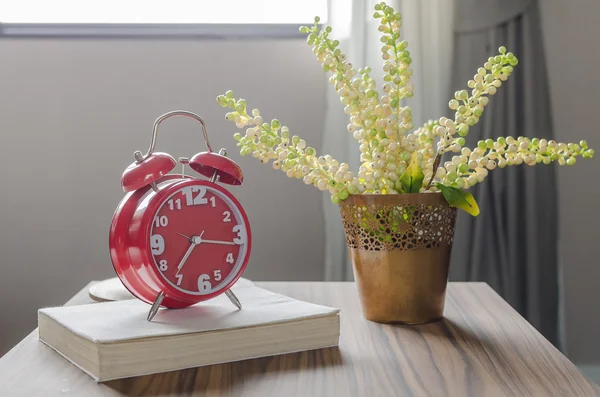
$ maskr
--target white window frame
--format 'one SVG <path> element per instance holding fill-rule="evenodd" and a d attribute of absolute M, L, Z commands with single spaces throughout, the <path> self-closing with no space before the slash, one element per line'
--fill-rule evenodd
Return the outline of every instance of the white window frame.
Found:
<path fill-rule="evenodd" d="M 0 37 L 22 37 L 93 38 L 97 37 L 118 38 L 127 38 L 131 37 L 140 38 L 212 38 L 245 39 L 268 38 L 304 38 L 305 34 L 299 32 L 299 28 L 305 24 L 171 24 L 61 24 L 23 23 L 0 23 Z"/>
<path fill-rule="evenodd" d="M 149 13 L 144 13 L 138 18 L 131 15 L 132 9 L 127 9 L 121 17 L 104 22 L 103 17 L 108 8 L 120 3 L 114 0 L 106 3 L 98 18 L 82 15 L 82 22 L 78 22 L 76 18 L 66 17 L 54 21 L 50 18 L 40 18 L 33 13 L 29 22 L 26 18 L 6 15 L 5 21 L 0 17 L 0 37 L 128 37 L 151 38 L 164 37 L 215 38 L 294 38 L 306 37 L 298 29 L 303 25 L 311 25 L 312 20 L 300 24 L 297 17 L 287 18 L 289 22 L 281 23 L 275 19 L 263 18 L 263 7 L 268 7 L 268 3 L 277 3 L 277 12 L 284 12 L 288 9 L 283 0 L 256 1 L 246 0 L 229 1 L 221 4 L 233 6 L 236 2 L 245 4 L 233 18 L 222 18 L 221 14 L 214 18 L 214 23 L 201 17 L 197 22 L 184 16 L 180 21 L 172 15 L 165 15 L 163 22 L 154 7 L 163 5 L 162 1 L 166 4 L 168 0 L 153 1 L 154 5 L 150 4 Z M 171 3 L 175 8 L 199 1 L 207 0 L 187 0 Z M 254 15 L 248 14 L 248 22 L 244 21 L 244 7 L 249 7 L 260 14 Z M 328 0 L 317 0 L 328 5 L 321 12 L 329 12 Z M 302 4 L 297 4 L 289 8 L 289 12 L 294 12 Z M 27 13 L 26 8 L 17 9 L 17 14 Z M 202 12 L 202 6 L 199 5 L 198 12 Z M 142 23 L 145 16 L 149 22 Z M 37 11 L 44 13 L 44 7 Z M 69 3 L 62 1 L 63 6 Z M 319 15 L 325 19 L 327 15 Z M 131 22 L 128 21 L 129 17 L 133 18 Z M 21 0 L 7 0 L 16 2 Z"/>

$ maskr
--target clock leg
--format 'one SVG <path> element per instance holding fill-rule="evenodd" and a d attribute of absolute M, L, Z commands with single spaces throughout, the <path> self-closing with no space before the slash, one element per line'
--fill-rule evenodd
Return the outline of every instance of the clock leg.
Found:
<path fill-rule="evenodd" d="M 229 299 L 237 308 L 241 310 L 242 308 L 242 306 L 239 300 L 231 290 L 230 289 L 225 292 L 226 295 Z"/>
<path fill-rule="evenodd" d="M 151 321 L 157 313 L 165 296 L 164 292 L 162 291 L 161 291 L 156 298 L 154 302 L 151 307 L 147 317 L 147 321 Z"/>

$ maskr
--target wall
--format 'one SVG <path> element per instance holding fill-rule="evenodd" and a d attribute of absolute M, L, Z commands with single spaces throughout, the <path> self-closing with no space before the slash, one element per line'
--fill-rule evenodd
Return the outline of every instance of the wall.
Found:
<path fill-rule="evenodd" d="M 233 124 L 224 120 L 224 112 L 213 99 L 230 88 L 249 100 L 249 106 L 261 108 L 265 117 L 277 117 L 294 132 L 304 135 L 310 144 L 320 148 L 325 105 L 325 78 L 309 47 L 301 40 L 232 41 L 138 40 L 4 40 L 0 41 L 0 174 L 4 183 L 0 193 L 0 356 L 36 326 L 36 310 L 41 306 L 61 304 L 90 281 L 114 276 L 108 252 L 108 229 L 113 211 L 122 197 L 119 181 L 122 172 L 133 160 L 133 150 L 147 150 L 153 120 L 164 112 L 180 108 L 198 112 L 206 119 L 213 148 L 226 147 L 245 172 L 245 185 L 231 189 L 248 212 L 253 231 L 253 252 L 245 277 L 263 280 L 316 280 L 322 278 L 323 236 L 321 197 L 319 192 L 247 157 L 240 158 L 231 136 L 237 130 Z M 190 156 L 204 149 L 197 124 L 189 119 L 171 120 L 163 123 L 157 149 L 179 156 Z"/>
<path fill-rule="evenodd" d="M 567 355 L 577 364 L 600 365 L 600 321 L 598 306 L 600 299 L 600 265 L 597 252 L 600 214 L 597 210 L 600 188 L 597 181 L 600 170 L 600 161 L 598 154 L 594 160 L 583 160 L 574 167 L 561 167 L 559 174 L 559 188 L 561 236 L 561 247 L 563 254 L 564 294 L 564 307 L 566 326 Z M 599 105 L 600 77 L 597 70 L 600 63 L 600 54 L 597 50 L 600 36 L 600 2 L 596 0 L 541 0 L 542 21 L 549 75 L 555 132 L 560 141 L 577 141 L 583 138 L 600 153 L 600 129 L 596 120 Z"/>

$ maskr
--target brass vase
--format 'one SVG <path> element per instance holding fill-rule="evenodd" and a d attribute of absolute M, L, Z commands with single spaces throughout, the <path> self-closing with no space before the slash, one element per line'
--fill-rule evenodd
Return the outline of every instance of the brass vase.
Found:
<path fill-rule="evenodd" d="M 423 324 L 441 319 L 443 315 L 449 264 L 457 209 L 449 206 L 441 193 L 415 193 L 410 194 L 376 195 L 352 195 L 340 204 L 340 209 L 348 248 L 351 254 L 354 274 L 364 315 L 368 320 L 383 323 Z"/>

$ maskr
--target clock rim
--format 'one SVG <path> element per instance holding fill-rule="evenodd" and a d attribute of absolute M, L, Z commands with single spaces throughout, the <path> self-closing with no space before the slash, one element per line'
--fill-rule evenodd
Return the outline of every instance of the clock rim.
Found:
<path fill-rule="evenodd" d="M 216 183 L 200 179 L 192 179 L 174 182 L 163 190 L 156 193 L 150 200 L 139 222 L 144 225 L 144 232 L 142 250 L 145 260 L 147 254 L 149 260 L 158 276 L 169 290 L 182 294 L 188 299 L 192 298 L 196 302 L 208 300 L 213 298 L 223 293 L 232 287 L 244 272 L 249 260 L 252 242 L 250 224 L 246 213 L 240 202 L 226 189 Z M 230 281 L 217 290 L 207 294 L 195 294 L 187 292 L 183 289 L 172 285 L 166 277 L 160 271 L 153 254 L 151 253 L 150 240 L 151 232 L 155 216 L 170 197 L 178 191 L 189 186 L 205 186 L 214 190 L 218 191 L 230 200 L 233 205 L 236 206 L 245 225 L 247 238 L 245 251 L 246 251 L 238 271 Z"/>
<path fill-rule="evenodd" d="M 154 266 L 147 266 L 139 261 L 132 258 L 132 250 L 135 251 L 132 241 L 132 235 L 131 230 L 134 223 L 134 216 L 143 199 L 149 194 L 156 194 L 148 185 L 140 189 L 127 193 L 118 206 L 113 216 L 109 233 L 109 245 L 111 261 L 116 274 L 126 289 L 137 298 L 145 303 L 152 304 L 160 292 L 164 290 L 161 278 L 151 270 L 147 272 L 146 277 L 141 277 L 140 272 Z M 189 306 L 197 302 L 168 297 L 163 300 L 162 306 L 170 308 L 181 308 Z M 160 184 L 167 182 L 175 183 L 179 180 L 183 180 L 180 175 L 168 174 L 156 182 Z M 134 234 L 133 241 L 136 242 L 140 239 Z M 192 178 L 186 175 L 186 179 Z"/>
<path fill-rule="evenodd" d="M 251 227 L 246 213 L 242 205 L 232 193 L 216 183 L 187 176 L 168 174 L 156 182 L 159 186 L 166 182 L 171 182 L 166 186 L 155 193 L 149 186 L 129 193 L 123 198 L 114 213 L 109 234 L 109 245 L 112 264 L 117 275 L 127 290 L 139 299 L 151 305 L 159 293 L 164 290 L 165 296 L 161 306 L 169 308 L 183 308 L 199 302 L 211 299 L 227 291 L 243 274 L 249 261 L 252 245 Z M 247 243 L 246 254 L 238 272 L 229 283 L 213 293 L 204 295 L 192 295 L 175 289 L 165 281 L 154 261 L 150 247 L 150 229 L 156 213 L 165 199 L 175 191 L 189 185 L 205 185 L 220 191 L 230 199 L 238 208 L 246 225 Z M 145 209 L 140 213 L 139 207 L 145 199 L 149 200 Z M 145 277 L 140 276 L 142 271 L 146 272 Z M 156 207 L 149 212 L 151 206 Z"/>

